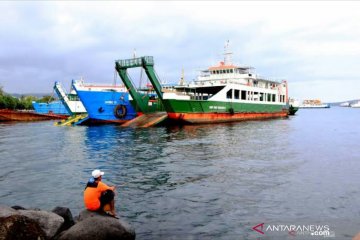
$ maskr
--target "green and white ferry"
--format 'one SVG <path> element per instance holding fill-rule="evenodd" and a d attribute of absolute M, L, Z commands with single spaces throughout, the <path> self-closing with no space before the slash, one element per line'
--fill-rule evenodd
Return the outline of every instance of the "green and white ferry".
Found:
<path fill-rule="evenodd" d="M 294 113 L 294 108 L 290 108 L 288 100 L 288 86 L 287 81 L 277 81 L 268 79 L 261 77 L 253 72 L 253 68 L 246 66 L 237 66 L 232 64 L 231 59 L 232 53 L 225 51 L 225 57 L 223 61 L 216 65 L 202 71 L 195 81 L 187 84 L 183 83 L 171 88 L 166 88 L 162 87 L 153 68 L 154 64 L 153 57 L 148 56 L 134 59 L 120 60 L 116 61 L 116 67 L 126 86 L 127 78 L 126 69 L 132 67 L 143 67 L 166 111 L 169 119 L 186 123 L 207 123 L 228 122 L 257 119 L 263 119 L 285 117 Z M 132 86 L 127 86 L 131 93 Z"/>

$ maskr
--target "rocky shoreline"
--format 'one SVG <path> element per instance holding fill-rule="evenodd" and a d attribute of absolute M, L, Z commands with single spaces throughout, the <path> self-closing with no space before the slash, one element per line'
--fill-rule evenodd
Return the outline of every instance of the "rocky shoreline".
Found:
<path fill-rule="evenodd" d="M 46 211 L 38 209 L 26 209 L 20 206 L 15 206 L 11 207 L 5 206 L 0 206 L 0 240 L 16 240 L 20 239 L 33 240 L 85 240 L 89 239 L 98 240 L 111 240 L 115 239 L 134 240 L 136 236 L 135 231 L 129 224 L 122 220 L 110 216 L 95 212 L 84 210 L 74 219 L 69 208 L 63 207 L 56 207 L 51 211 Z"/>

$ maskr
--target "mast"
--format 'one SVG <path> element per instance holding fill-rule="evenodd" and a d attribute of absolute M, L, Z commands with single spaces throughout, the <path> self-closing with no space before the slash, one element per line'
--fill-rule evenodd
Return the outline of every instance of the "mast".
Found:
<path fill-rule="evenodd" d="M 232 65 L 232 54 L 233 54 L 230 50 L 229 44 L 229 40 L 227 40 L 226 44 L 225 42 L 224 51 L 224 65 Z"/>
<path fill-rule="evenodd" d="M 181 77 L 179 83 L 180 87 L 181 86 L 185 85 L 186 81 L 185 83 L 184 73 L 184 69 L 182 69 Z"/>

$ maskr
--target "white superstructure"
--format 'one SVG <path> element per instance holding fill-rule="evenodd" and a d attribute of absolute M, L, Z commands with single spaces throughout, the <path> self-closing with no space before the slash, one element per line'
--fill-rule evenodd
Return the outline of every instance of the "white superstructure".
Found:
<path fill-rule="evenodd" d="M 183 84 L 175 86 L 171 89 L 164 91 L 163 98 L 166 99 L 191 100 L 202 100 L 217 101 L 239 103 L 276 104 L 279 105 L 286 105 L 288 101 L 287 81 L 272 80 L 262 77 L 254 72 L 254 68 L 249 66 L 236 66 L 231 62 L 232 54 L 228 49 L 228 45 L 225 46 L 224 60 L 217 65 L 201 71 L 197 78 L 193 81 L 187 84 Z"/>

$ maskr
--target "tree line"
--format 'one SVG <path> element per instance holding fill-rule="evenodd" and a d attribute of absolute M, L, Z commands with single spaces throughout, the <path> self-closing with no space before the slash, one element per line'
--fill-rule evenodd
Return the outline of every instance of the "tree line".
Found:
<path fill-rule="evenodd" d="M 37 97 L 31 95 L 27 96 L 24 95 L 18 98 L 6 93 L 3 89 L 1 85 L 0 87 L 0 109 L 4 109 L 23 110 L 32 110 L 33 108 L 32 103 L 33 101 L 40 102 L 49 102 L 55 100 L 53 97 L 49 96 L 45 96 L 41 98 L 37 98 Z"/>

